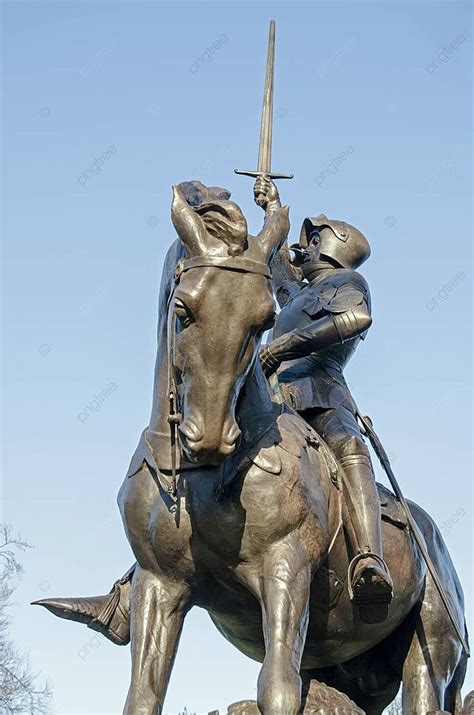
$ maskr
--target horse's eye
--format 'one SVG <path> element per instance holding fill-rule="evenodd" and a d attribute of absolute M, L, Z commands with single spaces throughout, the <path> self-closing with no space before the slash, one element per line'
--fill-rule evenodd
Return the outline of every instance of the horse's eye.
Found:
<path fill-rule="evenodd" d="M 192 315 L 188 308 L 179 300 L 176 300 L 174 308 L 175 313 L 182 327 L 188 327 L 192 321 Z"/>

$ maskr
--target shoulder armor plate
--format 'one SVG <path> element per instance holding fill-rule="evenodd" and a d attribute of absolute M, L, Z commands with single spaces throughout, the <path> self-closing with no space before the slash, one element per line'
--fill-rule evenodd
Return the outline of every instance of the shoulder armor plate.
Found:
<path fill-rule="evenodd" d="M 308 290 L 306 303 L 303 309 L 306 314 L 313 318 L 323 310 L 332 314 L 343 313 L 355 307 L 365 301 L 370 311 L 370 294 L 368 286 L 364 278 L 355 271 L 342 269 L 333 272 L 327 279 L 314 285 Z"/>

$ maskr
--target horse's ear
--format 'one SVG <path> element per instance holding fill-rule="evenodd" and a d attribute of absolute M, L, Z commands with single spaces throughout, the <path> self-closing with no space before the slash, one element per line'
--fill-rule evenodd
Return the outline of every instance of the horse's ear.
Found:
<path fill-rule="evenodd" d="M 173 186 L 173 196 L 171 210 L 171 216 L 174 227 L 186 250 L 187 256 L 192 256 L 201 255 L 206 252 L 206 241 L 207 235 L 204 223 L 201 218 L 186 201 L 181 191 L 177 186 Z"/>
<path fill-rule="evenodd" d="M 270 265 L 274 257 L 288 237 L 290 227 L 289 218 L 289 206 L 284 206 L 275 210 L 271 215 L 266 217 L 264 226 L 255 239 L 259 246 L 259 250 L 263 253 L 264 260 Z"/>

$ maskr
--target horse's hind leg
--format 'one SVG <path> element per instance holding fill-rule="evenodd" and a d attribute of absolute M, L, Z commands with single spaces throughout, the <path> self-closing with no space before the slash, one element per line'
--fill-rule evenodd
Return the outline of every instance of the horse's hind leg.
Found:
<path fill-rule="evenodd" d="M 258 705 L 263 715 L 297 715 L 301 702 L 301 679 L 299 673 L 308 624 L 308 607 L 311 576 L 307 553 L 297 537 L 292 535 L 272 548 L 265 560 L 263 577 L 257 590 L 261 605 L 266 654 L 258 680 Z"/>
<path fill-rule="evenodd" d="M 426 578 L 426 587 L 422 605 L 416 623 L 411 643 L 403 667 L 403 715 L 425 715 L 429 713 L 445 712 L 444 707 L 450 707 L 449 713 L 454 711 L 446 696 L 449 685 L 456 671 L 462 656 L 461 646 L 457 638 L 450 620 L 429 573 Z"/>
<path fill-rule="evenodd" d="M 128 715 L 157 715 L 161 713 L 183 623 L 188 607 L 187 589 L 181 584 L 171 583 L 138 566 L 133 578 L 131 602 L 131 648 L 132 668 L 131 683 L 123 714 Z"/>
<path fill-rule="evenodd" d="M 466 673 L 468 661 L 468 656 L 464 653 L 463 653 L 445 695 L 445 700 L 444 707 L 448 712 L 459 713 L 464 712 L 461 693 L 462 685 L 463 685 Z M 473 706 L 470 710 L 466 704 L 465 708 L 465 715 L 472 715 L 474 712 L 474 692 L 470 695 L 473 699 Z"/>
<path fill-rule="evenodd" d="M 346 695 L 368 715 L 381 715 L 396 696 L 400 687 L 401 679 L 400 662 L 404 662 L 400 651 L 406 652 L 405 642 L 410 635 L 405 636 L 405 628 L 400 627 L 382 641 L 366 652 L 342 664 L 323 669 L 306 672 L 302 671 L 302 677 L 308 691 L 312 679 L 324 683 Z"/>

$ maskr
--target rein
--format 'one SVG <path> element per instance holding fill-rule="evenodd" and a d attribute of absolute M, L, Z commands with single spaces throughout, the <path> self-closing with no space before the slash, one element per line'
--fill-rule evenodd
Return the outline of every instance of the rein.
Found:
<path fill-rule="evenodd" d="M 194 268 L 207 267 L 214 267 L 223 269 L 263 275 L 271 280 L 272 276 L 271 271 L 267 264 L 262 262 L 246 258 L 229 256 L 225 257 L 211 256 L 200 256 L 195 258 L 179 261 L 175 269 L 175 276 L 178 281 L 182 273 Z"/>
<path fill-rule="evenodd" d="M 181 259 L 174 268 L 174 284 L 169 296 L 167 305 L 168 317 L 168 414 L 167 421 L 170 426 L 172 487 L 170 495 L 175 502 L 169 510 L 173 513 L 177 511 L 177 467 L 179 456 L 179 441 L 178 428 L 183 416 L 181 411 L 176 378 L 175 349 L 175 340 L 177 317 L 174 311 L 170 315 L 173 299 L 182 274 L 195 268 L 212 267 L 221 269 L 262 275 L 271 280 L 272 276 L 269 266 L 265 263 L 246 258 L 238 257 L 199 256 L 191 259 Z"/>

